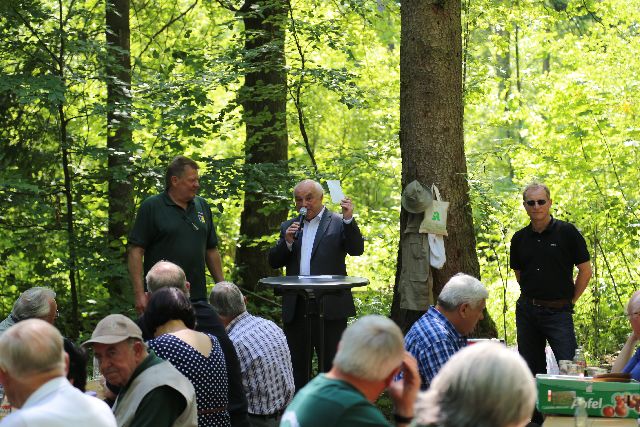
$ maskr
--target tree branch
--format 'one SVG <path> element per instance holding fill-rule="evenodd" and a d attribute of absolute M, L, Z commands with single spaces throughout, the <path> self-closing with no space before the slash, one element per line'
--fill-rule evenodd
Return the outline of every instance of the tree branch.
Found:
<path fill-rule="evenodd" d="M 308 154 L 314 169 L 316 175 L 319 173 L 317 163 L 307 135 L 306 128 L 304 121 L 304 115 L 300 100 L 301 96 L 301 89 L 304 83 L 304 76 L 306 64 L 305 56 L 298 37 L 297 30 L 290 1 L 287 1 L 292 28 L 292 35 L 301 61 L 300 72 L 300 76 L 296 85 L 295 86 L 295 94 L 293 93 L 291 88 L 287 88 L 291 96 L 297 112 L 300 132 L 304 142 L 305 148 Z"/>
<path fill-rule="evenodd" d="M 154 41 L 156 37 L 167 29 L 176 22 L 183 18 L 188 13 L 197 5 L 198 1 L 197 0 L 177 16 L 171 19 L 157 31 L 151 36 L 148 42 L 138 55 L 142 56 Z"/>

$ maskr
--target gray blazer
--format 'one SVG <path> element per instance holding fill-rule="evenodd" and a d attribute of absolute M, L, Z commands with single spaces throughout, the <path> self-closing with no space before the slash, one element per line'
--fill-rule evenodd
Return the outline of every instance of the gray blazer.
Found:
<path fill-rule="evenodd" d="M 354 218 L 348 225 L 344 223 L 341 215 L 332 212 L 325 207 L 315 238 L 311 255 L 310 266 L 310 274 L 315 275 L 327 274 L 336 275 L 347 275 L 345 261 L 346 255 L 357 256 L 364 252 L 364 240 Z M 294 276 L 299 274 L 301 245 L 301 239 L 294 241 L 291 252 L 288 248 L 284 237 L 286 230 L 297 218 L 293 218 L 282 223 L 280 227 L 280 237 L 276 245 L 270 249 L 268 258 L 271 268 L 279 268 L 286 267 L 286 275 Z M 330 320 L 349 317 L 355 315 L 355 308 L 352 295 L 350 290 L 345 290 L 325 296 L 324 303 L 325 318 Z M 294 292 L 284 292 L 283 296 L 282 317 L 284 323 L 290 323 L 293 318 L 298 295 Z"/>

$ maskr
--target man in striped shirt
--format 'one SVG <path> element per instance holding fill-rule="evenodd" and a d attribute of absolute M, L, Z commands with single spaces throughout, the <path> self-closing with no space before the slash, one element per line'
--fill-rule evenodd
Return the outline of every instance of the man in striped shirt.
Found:
<path fill-rule="evenodd" d="M 466 336 L 474 330 L 478 321 L 482 319 L 488 293 L 483 284 L 477 279 L 466 274 L 458 273 L 447 282 L 438 297 L 437 304 L 433 306 L 417 321 L 413 325 L 405 337 L 405 348 L 418 360 L 418 367 L 422 383 L 421 387 L 424 391 L 429 387 L 430 383 L 440 369 L 458 350 L 467 345 Z"/>
<path fill-rule="evenodd" d="M 235 284 L 228 282 L 221 282 L 216 284 L 208 299 L 218 313 L 235 348 L 240 362 L 243 386 L 247 395 L 249 418 L 252 427 L 271 427 L 279 425 L 282 413 L 292 398 L 295 390 L 290 352 L 283 331 L 273 321 L 250 315 L 246 309 L 245 298 Z"/>

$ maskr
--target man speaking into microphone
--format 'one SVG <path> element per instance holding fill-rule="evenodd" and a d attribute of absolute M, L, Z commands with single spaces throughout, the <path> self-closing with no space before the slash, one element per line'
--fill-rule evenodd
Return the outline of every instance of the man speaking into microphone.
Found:
<path fill-rule="evenodd" d="M 323 205 L 324 190 L 318 182 L 307 179 L 297 184 L 294 189 L 294 200 L 299 216 L 282 223 L 280 229 L 280 237 L 277 243 L 269 252 L 269 263 L 273 269 L 285 267 L 287 276 L 310 275 L 347 275 L 345 260 L 346 255 L 357 256 L 364 252 L 364 240 L 353 216 L 353 205 L 351 199 L 345 197 L 340 203 L 342 215 L 332 212 Z M 283 292 L 282 315 L 284 330 L 291 353 L 296 390 L 302 388 L 307 380 L 307 357 L 311 357 L 318 347 L 318 313 L 316 300 L 311 296 L 309 300 L 312 326 L 312 333 L 309 337 L 305 322 L 305 306 L 303 298 L 296 292 Z M 342 333 L 346 327 L 348 317 L 356 315 L 351 290 L 343 290 L 324 297 L 324 354 L 325 366 L 319 368 L 323 371 L 328 371 Z M 306 355 L 306 347 L 309 339 L 312 344 L 312 355 Z"/>

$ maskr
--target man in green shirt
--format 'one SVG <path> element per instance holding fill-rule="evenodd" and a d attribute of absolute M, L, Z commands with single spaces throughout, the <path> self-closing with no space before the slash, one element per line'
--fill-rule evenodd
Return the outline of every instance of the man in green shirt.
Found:
<path fill-rule="evenodd" d="M 119 426 L 136 427 L 182 427 L 197 426 L 197 412 L 195 391 L 191 382 L 169 363 L 148 350 L 142 339 L 142 333 L 139 327 L 130 319 L 120 314 L 112 314 L 101 320 L 96 327 L 90 339 L 82 345 L 92 347 L 101 372 L 107 382 L 121 388 L 112 409 Z"/>
<path fill-rule="evenodd" d="M 386 388 L 395 408 L 393 414 L 396 426 L 404 426 L 411 422 L 413 417 L 414 403 L 420 387 L 420 380 L 416 361 L 404 348 L 403 336 L 397 325 L 383 316 L 371 315 L 359 319 L 347 328 L 343 334 L 331 369 L 328 373 L 319 375 L 298 392 L 282 417 L 280 427 L 370 427 L 374 426 L 387 427 L 391 425 L 373 403 Z M 393 380 L 401 370 L 404 378 L 398 381 Z"/>
<path fill-rule="evenodd" d="M 198 165 L 192 160 L 183 156 L 177 156 L 168 166 L 165 179 L 166 190 L 162 193 L 148 198 L 141 204 L 133 227 L 129 235 L 128 269 L 134 292 L 136 308 L 139 314 L 143 313 L 147 300 L 144 291 L 143 277 L 160 260 L 172 261 L 183 269 L 191 288 L 190 292 L 192 301 L 207 300 L 205 266 L 210 272 L 216 283 L 224 280 L 220 253 L 217 248 L 218 242 L 211 211 L 205 200 L 196 195 L 199 188 Z"/>

